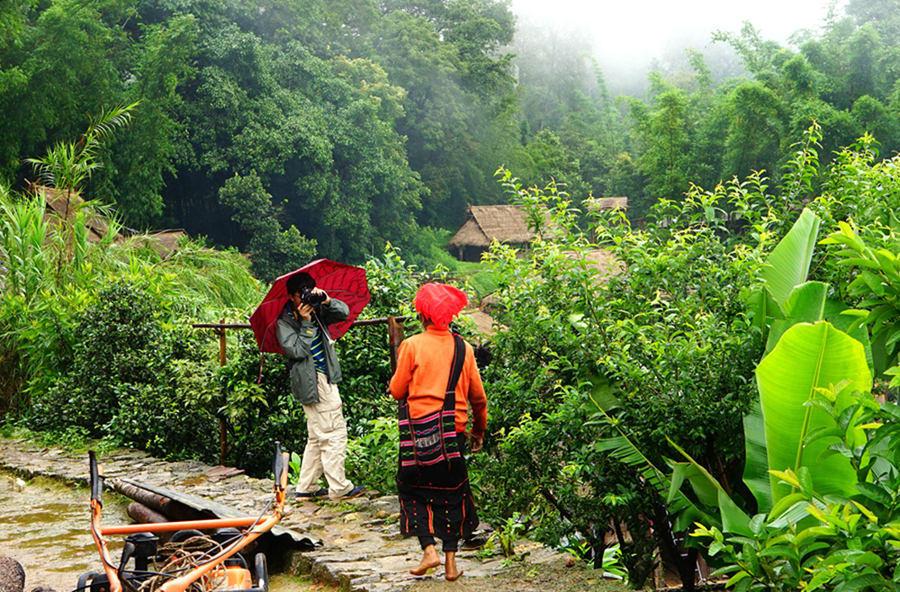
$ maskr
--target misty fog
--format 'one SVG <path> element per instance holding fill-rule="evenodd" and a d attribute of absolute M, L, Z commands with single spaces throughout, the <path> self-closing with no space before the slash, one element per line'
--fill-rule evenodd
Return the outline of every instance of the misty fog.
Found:
<path fill-rule="evenodd" d="M 729 3 L 692 0 L 675 3 L 656 0 L 641 2 L 590 2 L 583 0 L 512 0 L 511 7 L 517 18 L 516 41 L 506 50 L 516 53 L 518 62 L 527 59 L 572 60 L 579 56 L 600 67 L 610 95 L 645 96 L 648 90 L 647 73 L 655 69 L 670 77 L 678 77 L 679 72 L 690 70 L 686 49 L 691 48 L 703 54 L 715 80 L 719 81 L 744 72 L 739 58 L 729 45 L 711 40 L 716 31 L 738 33 L 745 22 L 749 22 L 764 38 L 792 47 L 812 35 L 816 35 L 829 16 L 842 14 L 846 0 L 763 0 L 751 3 Z"/>

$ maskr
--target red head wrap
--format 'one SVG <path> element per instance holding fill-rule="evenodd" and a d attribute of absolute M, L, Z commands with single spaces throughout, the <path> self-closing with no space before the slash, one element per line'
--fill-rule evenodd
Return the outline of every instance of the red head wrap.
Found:
<path fill-rule="evenodd" d="M 459 313 L 467 305 L 467 297 L 464 292 L 450 285 L 429 283 L 421 286 L 415 297 L 415 306 L 416 310 L 440 328 L 445 328 Z"/>

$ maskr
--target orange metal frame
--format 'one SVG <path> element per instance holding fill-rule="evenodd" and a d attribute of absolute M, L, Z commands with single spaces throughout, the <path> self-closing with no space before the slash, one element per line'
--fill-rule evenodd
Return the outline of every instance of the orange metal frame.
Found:
<path fill-rule="evenodd" d="M 91 523 L 91 531 L 103 563 L 104 570 L 109 580 L 110 592 L 122 592 L 122 585 L 116 568 L 112 561 L 103 535 L 174 531 L 190 529 L 203 529 L 233 527 L 251 527 L 244 531 L 241 537 L 205 562 L 185 574 L 166 583 L 159 589 L 163 592 L 183 592 L 193 583 L 210 573 L 251 542 L 275 526 L 283 516 L 288 476 L 288 453 L 281 453 L 281 474 L 276 476 L 274 490 L 275 499 L 272 512 L 265 518 L 216 519 L 145 524 L 120 525 L 103 527 L 101 523 L 102 501 L 92 496 L 91 505 L 92 514 Z M 102 477 L 102 467 L 97 466 L 97 475 Z"/>

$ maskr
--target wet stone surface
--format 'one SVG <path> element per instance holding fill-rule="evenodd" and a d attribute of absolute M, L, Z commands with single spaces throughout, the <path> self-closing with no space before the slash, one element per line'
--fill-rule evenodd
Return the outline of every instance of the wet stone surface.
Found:
<path fill-rule="evenodd" d="M 347 591 L 391 592 L 404 590 L 417 581 L 443 577 L 443 567 L 437 567 L 421 578 L 407 572 L 418 564 L 422 554 L 417 539 L 400 537 L 398 522 L 399 502 L 395 496 L 381 496 L 375 491 L 356 499 L 339 502 L 299 502 L 292 499 L 290 487 L 285 515 L 279 524 L 315 541 L 317 545 L 313 551 L 288 551 L 285 556 L 285 571 L 290 575 L 311 575 L 315 581 Z M 252 515 L 263 511 L 273 486 L 272 480 L 250 478 L 242 474 L 228 476 L 228 472 L 193 461 L 168 463 L 134 450 L 119 450 L 98 458 L 107 480 L 124 478 L 213 500 Z M 0 467 L 26 479 L 39 476 L 88 485 L 87 454 L 72 454 L 19 439 L 0 439 Z M 467 580 L 493 575 L 508 568 L 508 563 L 496 558 L 481 560 L 475 551 L 461 550 L 456 559 Z M 565 564 L 570 557 L 524 540 L 516 550 L 527 553 L 524 561 L 535 564 Z M 85 486 L 80 504 L 64 503 L 78 517 L 68 521 L 90 542 L 88 492 Z M 15 503 L 15 478 L 7 478 L 12 484 L 0 485 L 0 499 Z M 0 555 L 16 556 L 14 540 L 0 540 Z M 95 558 L 96 552 L 84 551 L 85 569 Z M 60 546 L 68 546 L 69 534 L 57 533 Z M 106 523 L 125 522 L 123 517 L 112 517 Z M 29 582 L 26 586 L 46 585 L 51 583 Z M 64 585 L 55 589 L 59 592 L 70 589 Z"/>
<path fill-rule="evenodd" d="M 29 591 L 40 585 L 61 592 L 67 592 L 74 589 L 80 575 L 97 569 L 98 555 L 88 527 L 90 518 L 89 489 L 64 487 L 50 479 L 38 479 L 28 482 L 13 474 L 3 473 L 0 477 L 0 556 L 14 557 L 25 569 L 24 591 Z M 125 513 L 126 499 L 111 494 L 105 497 L 104 513 L 112 522 L 127 523 Z M 119 553 L 122 545 L 119 540 L 110 540 L 111 552 Z M 0 581 L 0 591 L 20 589 L 3 587 L 7 583 Z"/>

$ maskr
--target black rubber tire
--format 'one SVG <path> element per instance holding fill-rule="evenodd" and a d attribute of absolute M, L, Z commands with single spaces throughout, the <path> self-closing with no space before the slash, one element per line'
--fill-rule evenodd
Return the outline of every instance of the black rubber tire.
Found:
<path fill-rule="evenodd" d="M 186 530 L 176 531 L 170 538 L 168 542 L 173 543 L 183 542 L 184 541 L 195 536 L 203 536 L 203 533 L 201 531 L 193 529 Z"/>
<path fill-rule="evenodd" d="M 90 572 L 84 574 L 79 578 L 77 583 L 76 592 L 89 592 L 89 581 L 100 574 L 94 572 Z"/>
<path fill-rule="evenodd" d="M 258 553 L 255 557 L 256 586 L 260 592 L 268 592 L 269 588 L 269 581 L 266 557 L 264 553 Z"/>

